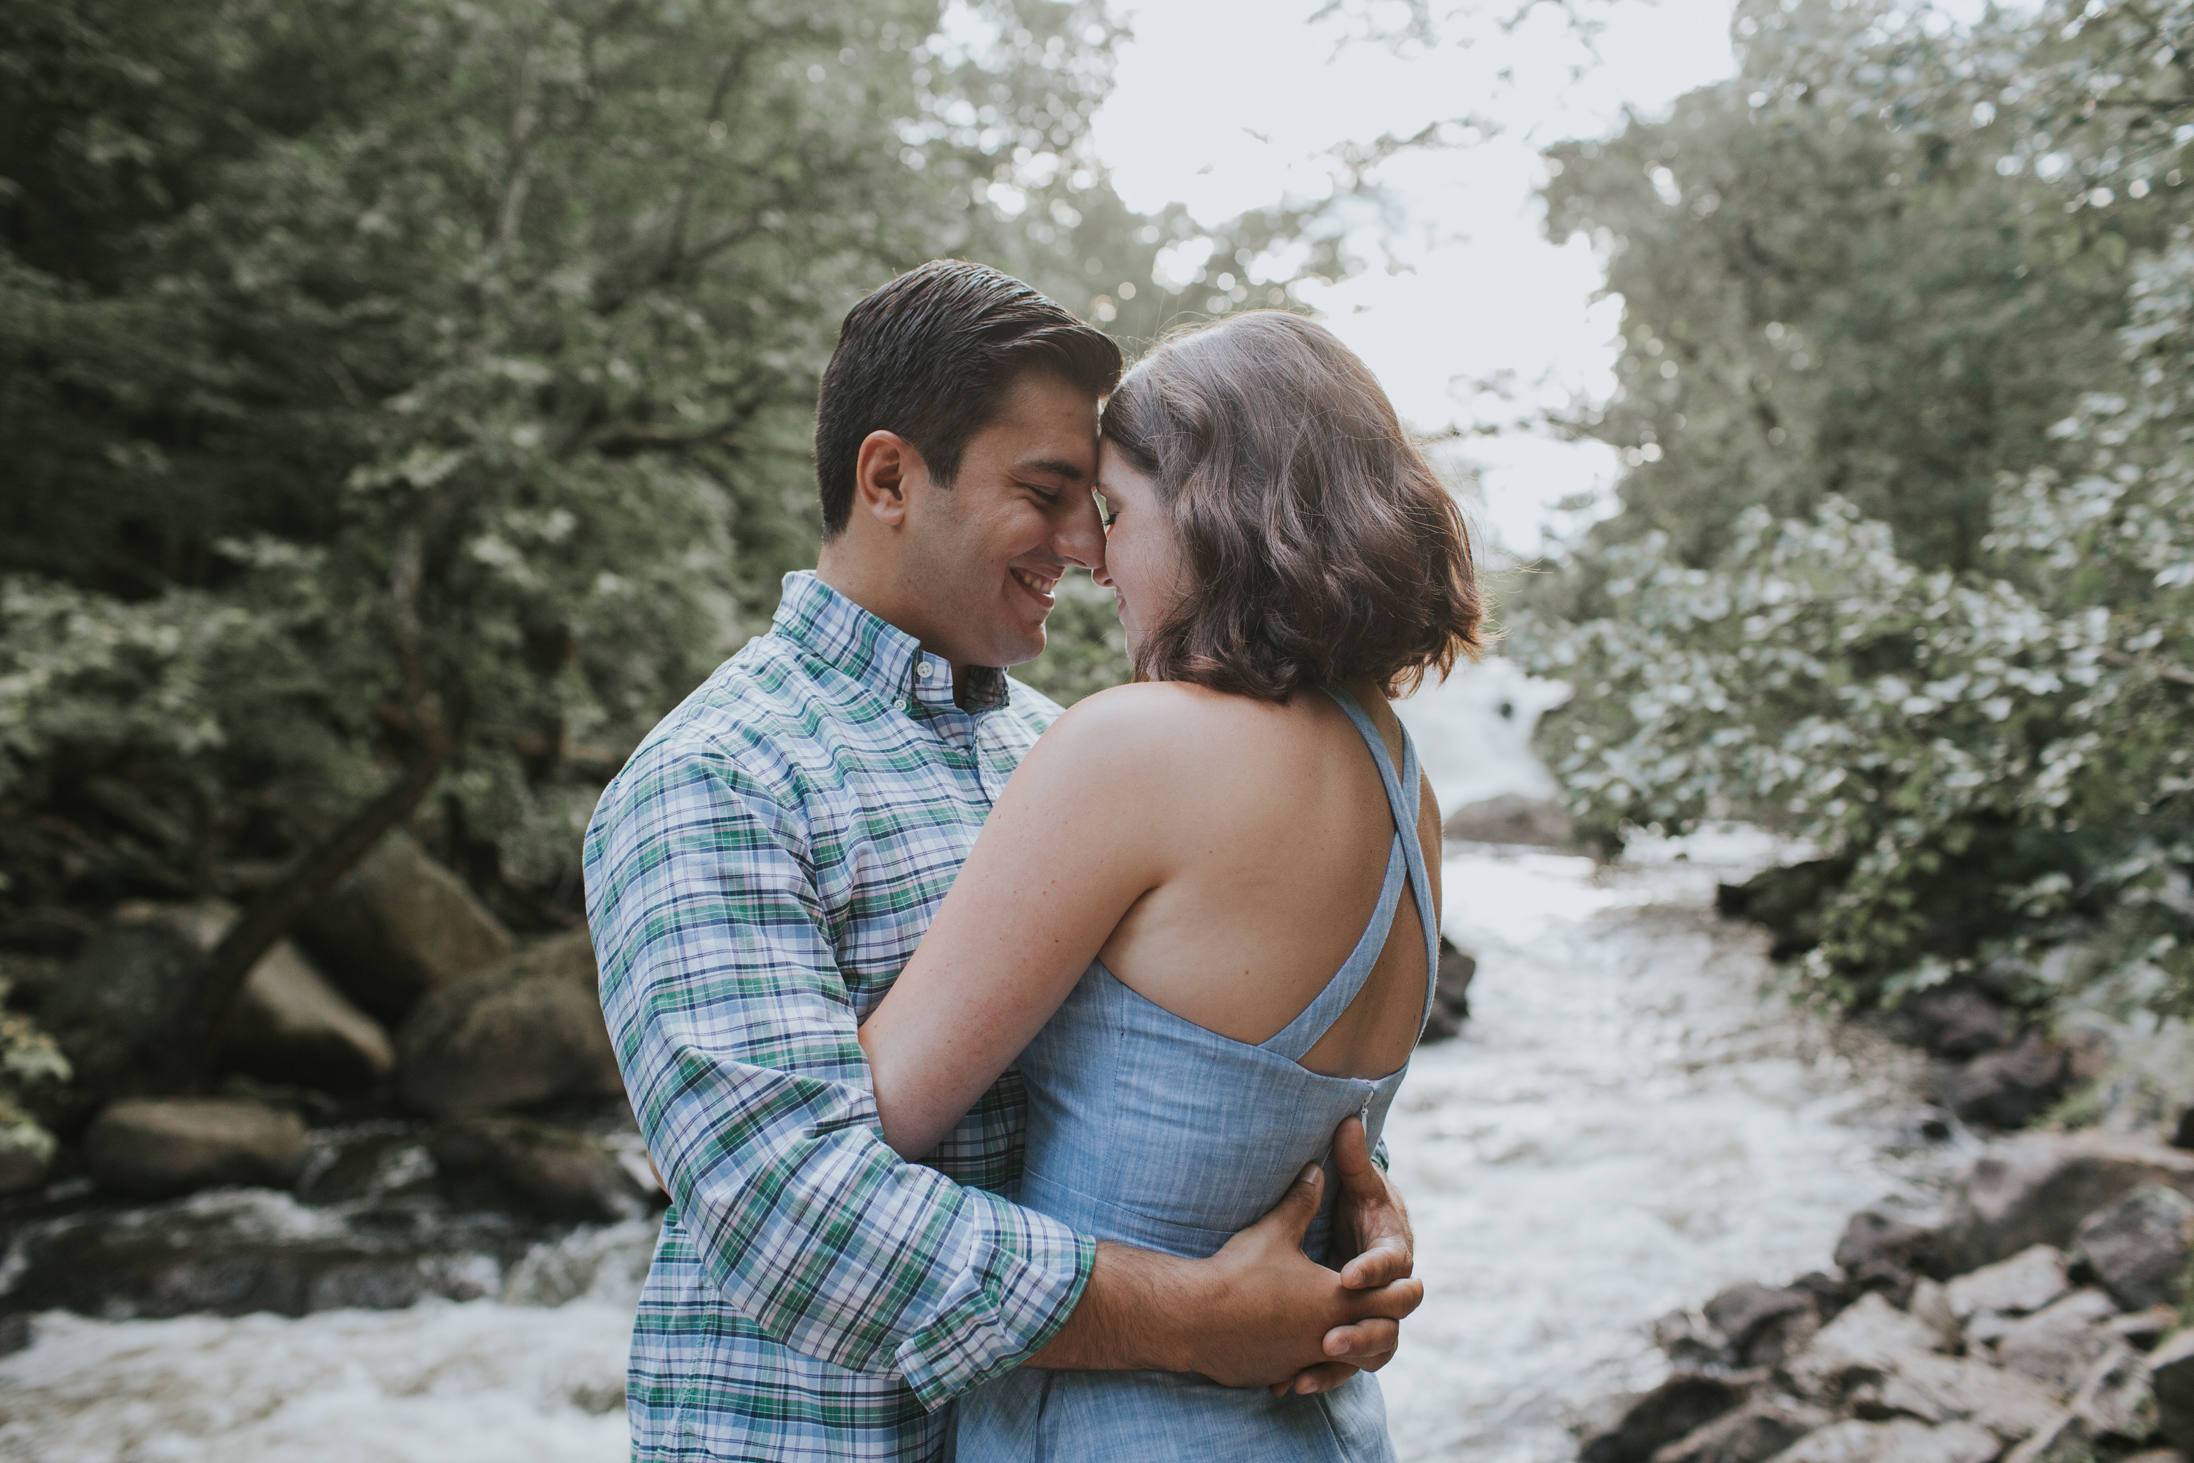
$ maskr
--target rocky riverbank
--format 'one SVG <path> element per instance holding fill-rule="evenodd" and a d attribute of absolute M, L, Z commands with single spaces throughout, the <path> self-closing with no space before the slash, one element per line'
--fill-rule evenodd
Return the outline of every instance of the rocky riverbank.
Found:
<path fill-rule="evenodd" d="M 27 1312 L 62 1309 L 109 1319 L 265 1311 L 287 1315 L 501 1294 L 517 1266 L 579 1225 L 641 1220 L 663 1203 L 628 1108 L 595 995 L 596 964 L 584 929 L 519 942 L 445 869 L 403 834 L 393 835 L 254 968 L 225 1030 L 213 1089 L 178 1093 L 161 1085 L 168 1029 L 187 972 L 237 916 L 223 901 L 125 902 L 86 932 L 70 955 L 6 954 L 10 1002 L 51 1036 L 55 1069 L 21 1085 L 38 1127 L 18 1126 L 0 1158 L 0 1316 L 0 1346 L 23 1343 Z"/>
<path fill-rule="evenodd" d="M 1937 1224 L 1922 1224 L 1871 1210 L 1853 1215 L 1828 1267 L 1780 1285 L 1740 1284 L 1659 1323 L 1655 1337 L 1674 1370 L 1658 1387 L 1611 1403 L 1583 1432 L 1582 1463 L 2079 1463 L 2139 1458 L 2146 1463 L 2183 1463 L 2194 1447 L 2194 1338 L 2185 1309 L 2194 1268 L 2194 1154 L 2149 1138 L 2093 1131 L 2016 1137 L 1989 1146 L 1950 1191 Z"/>

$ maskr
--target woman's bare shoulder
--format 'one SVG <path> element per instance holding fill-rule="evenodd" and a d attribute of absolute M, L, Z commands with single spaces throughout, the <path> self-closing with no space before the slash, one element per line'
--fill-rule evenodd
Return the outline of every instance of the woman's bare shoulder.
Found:
<path fill-rule="evenodd" d="M 1278 708 L 1266 703 L 1184 682 L 1141 682 L 1106 689 L 1086 697 L 1068 709 L 1039 740 L 1036 751 L 1050 761 L 1066 761 L 1085 769 L 1134 769 L 1144 784 L 1159 775 L 1193 775 L 1200 766 L 1237 757 L 1278 728 Z"/>

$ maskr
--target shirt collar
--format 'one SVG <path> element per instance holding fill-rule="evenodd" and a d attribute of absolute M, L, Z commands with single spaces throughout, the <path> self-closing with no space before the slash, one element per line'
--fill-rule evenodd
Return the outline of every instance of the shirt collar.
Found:
<path fill-rule="evenodd" d="M 933 710 L 956 710 L 951 665 L 942 657 L 922 650 L 916 640 L 821 581 L 812 571 L 795 571 L 784 576 L 782 598 L 773 621 L 773 631 L 890 700 L 912 699 Z M 971 696 L 967 711 L 981 713 L 1008 705 L 1010 692 L 1006 675 L 996 667 L 968 666 Z"/>

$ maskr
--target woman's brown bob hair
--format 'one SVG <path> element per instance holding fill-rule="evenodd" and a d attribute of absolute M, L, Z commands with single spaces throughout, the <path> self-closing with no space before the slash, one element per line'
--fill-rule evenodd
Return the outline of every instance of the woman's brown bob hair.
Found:
<path fill-rule="evenodd" d="M 1170 510 L 1189 584 L 1181 599 L 1136 649 L 1138 678 L 1195 682 L 1214 689 L 1284 703 L 1295 690 L 1368 677 L 1391 695 L 1415 687 L 1430 669 L 1445 675 L 1460 655 L 1477 653 L 1481 610 L 1465 523 L 1370 372 L 1329 330 L 1285 311 L 1254 311 L 1174 334 L 1127 374 L 1104 409 L 1101 434 L 1154 482 Z"/>

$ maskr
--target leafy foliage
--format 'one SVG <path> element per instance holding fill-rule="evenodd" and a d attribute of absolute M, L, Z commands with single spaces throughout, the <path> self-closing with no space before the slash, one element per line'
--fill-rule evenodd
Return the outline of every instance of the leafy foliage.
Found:
<path fill-rule="evenodd" d="M 1820 939 L 1799 972 L 1817 995 L 1859 1003 L 1974 971 L 2036 1004 L 2076 998 L 2126 1011 L 2194 1014 L 2194 401 L 2194 248 L 2176 119 L 2194 121 L 2184 48 L 2194 11 L 2097 5 L 2020 20 L 1996 13 L 1972 31 L 1811 1 L 1741 11 L 1739 33 L 1754 37 L 1739 79 L 1685 99 L 1667 124 L 1635 123 L 1614 143 L 1557 148 L 1552 228 L 1605 227 L 1626 312 L 1623 392 L 1601 417 L 1574 425 L 1629 449 L 1622 509 L 1518 616 L 1518 638 L 1539 668 L 1574 681 L 1579 695 L 1545 732 L 1586 824 L 1608 845 L 1634 827 L 1688 828 L 1709 817 L 1754 817 L 1811 842 L 1848 873 L 1817 910 Z"/>
<path fill-rule="evenodd" d="M 329 4 L 22 0 L 0 21 L 0 448 L 11 465 L 0 530 L 0 913 L 149 892 L 245 892 L 417 756 L 430 719 L 448 734 L 428 835 L 512 921 L 532 927 L 573 917 L 579 825 L 624 751 L 723 656 L 765 625 L 783 572 L 812 563 L 818 530 L 808 444 L 815 388 L 844 308 L 893 273 L 940 254 L 992 261 L 1129 334 L 1154 335 L 1185 302 L 1150 282 L 1158 248 L 1193 231 L 1184 215 L 1132 215 L 1090 159 L 1086 137 L 1117 33 L 1094 0 L 983 0 L 943 38 L 937 0 L 705 0 L 641 7 L 596 0 L 342 0 Z M 1103 616 L 1070 602 L 1056 649 L 1034 673 L 1070 696 L 1109 675 Z M 180 832 L 93 857 L 62 824 L 114 822 L 83 790 L 113 776 L 133 785 L 135 820 Z M 1311 213 L 1271 210 L 1214 235 L 1213 270 L 1314 229 Z M 1197 307 L 1234 308 L 1234 292 L 1190 284 Z M 1336 269 L 1331 238 L 1316 237 L 1305 268 Z"/>

